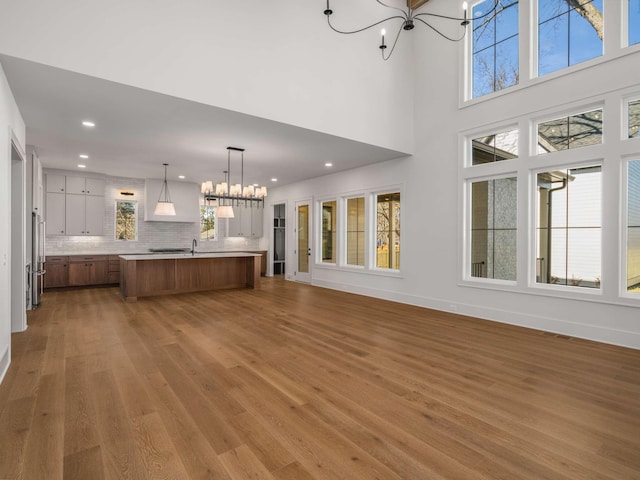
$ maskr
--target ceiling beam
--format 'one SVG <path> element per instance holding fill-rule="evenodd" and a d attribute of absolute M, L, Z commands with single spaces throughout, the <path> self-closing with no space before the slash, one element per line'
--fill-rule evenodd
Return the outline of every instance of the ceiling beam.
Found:
<path fill-rule="evenodd" d="M 410 8 L 415 9 L 416 9 L 428 2 L 430 0 L 407 0 L 407 3 Z"/>

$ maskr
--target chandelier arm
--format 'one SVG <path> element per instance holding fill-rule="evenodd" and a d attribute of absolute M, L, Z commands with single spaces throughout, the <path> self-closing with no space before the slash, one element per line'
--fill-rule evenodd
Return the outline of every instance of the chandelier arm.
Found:
<path fill-rule="evenodd" d="M 389 60 L 395 49 L 396 45 L 403 30 L 403 29 L 404 28 L 400 27 L 394 41 L 391 49 L 388 56 L 385 57 L 384 50 L 382 50 L 382 57 L 384 61 L 385 61 Z"/>
<path fill-rule="evenodd" d="M 357 30 L 349 31 L 343 31 L 336 29 L 331 23 L 330 18 L 331 17 L 327 16 L 328 26 L 334 31 L 341 34 L 350 34 L 359 33 L 363 31 L 367 30 L 387 21 L 394 19 L 401 19 L 403 22 L 406 21 L 405 17 L 397 16 L 392 16 L 379 21 L 375 23 Z"/>
<path fill-rule="evenodd" d="M 438 34 L 444 38 L 450 41 L 455 42 L 459 42 L 465 37 L 466 33 L 466 27 L 463 31 L 463 35 L 458 38 L 453 38 L 448 36 L 444 34 L 434 27 L 425 21 L 420 18 L 415 18 L 415 20 L 419 21 L 424 24 Z"/>
<path fill-rule="evenodd" d="M 393 6 L 385 4 L 380 0 L 376 0 L 379 4 L 388 8 L 394 9 L 400 11 L 404 15 L 405 19 L 409 19 L 410 18 L 405 10 L 398 7 Z"/>
<path fill-rule="evenodd" d="M 494 13 L 497 9 L 500 4 L 500 0 L 495 0 L 493 7 L 486 13 L 482 15 L 475 17 L 471 17 L 466 19 L 457 17 L 450 16 L 438 14 L 426 12 L 416 14 L 412 17 L 417 19 L 417 17 L 424 16 L 434 17 L 451 20 L 464 21 L 473 21 L 482 19 Z"/>

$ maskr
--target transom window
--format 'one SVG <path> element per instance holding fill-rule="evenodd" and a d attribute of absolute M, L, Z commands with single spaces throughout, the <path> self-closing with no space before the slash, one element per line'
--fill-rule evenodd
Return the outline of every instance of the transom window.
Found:
<path fill-rule="evenodd" d="M 640 137 L 640 100 L 636 100 L 628 103 L 628 138 L 636 138 Z"/>
<path fill-rule="evenodd" d="M 473 23 L 472 50 L 473 54 L 472 97 L 476 98 L 517 84 L 519 79 L 518 28 L 518 0 L 507 0 L 500 5 L 494 14 L 485 17 Z M 484 0 L 472 6 L 472 17 L 480 17 L 493 7 L 495 0 Z"/>
<path fill-rule="evenodd" d="M 566 117 L 563 117 L 538 124 L 538 148 L 537 153 L 541 154 L 602 143 L 602 109 L 598 109 L 587 112 Z"/>
<path fill-rule="evenodd" d="M 541 76 L 561 69 L 603 55 L 604 26 L 602 0 L 538 0 L 538 75 Z"/>
<path fill-rule="evenodd" d="M 516 158 L 518 154 L 518 130 L 511 130 L 505 132 L 478 137 L 472 140 L 472 165 L 476 165 Z"/>

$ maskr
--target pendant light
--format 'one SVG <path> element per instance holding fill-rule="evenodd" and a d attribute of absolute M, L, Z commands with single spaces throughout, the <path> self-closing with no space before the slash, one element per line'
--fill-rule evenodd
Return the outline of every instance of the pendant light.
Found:
<path fill-rule="evenodd" d="M 164 163 L 165 172 L 164 181 L 162 186 L 157 204 L 154 211 L 154 215 L 169 216 L 175 216 L 176 214 L 175 207 L 171 200 L 168 187 L 167 178 L 167 168 L 168 164 Z"/>

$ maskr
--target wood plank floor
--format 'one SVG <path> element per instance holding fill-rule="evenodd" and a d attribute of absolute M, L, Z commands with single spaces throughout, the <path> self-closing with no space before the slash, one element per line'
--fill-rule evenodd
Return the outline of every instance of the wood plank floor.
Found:
<path fill-rule="evenodd" d="M 371 480 L 482 479 L 640 479 L 640 352 L 287 282 L 281 279 L 263 279 L 262 288 L 150 298 L 134 303 L 122 303 L 115 288 L 46 292 L 42 307 L 29 315 L 29 330 L 13 336 L 13 362 L 0 389 L 0 479 L 50 480 L 61 479 Z"/>

